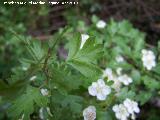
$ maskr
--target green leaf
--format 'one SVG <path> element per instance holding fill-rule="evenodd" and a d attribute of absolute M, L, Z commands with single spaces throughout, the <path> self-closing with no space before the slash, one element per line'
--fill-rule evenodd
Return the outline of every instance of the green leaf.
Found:
<path fill-rule="evenodd" d="M 72 59 L 78 60 L 90 63 L 94 63 L 99 58 L 103 55 L 103 50 L 102 52 L 103 48 L 102 45 L 98 44 L 96 45 L 94 38 L 90 37 L 85 43 L 82 49 L 77 52 L 77 53 Z"/>
<path fill-rule="evenodd" d="M 140 55 L 141 53 L 142 52 L 141 51 L 144 46 L 144 39 L 140 37 L 139 38 L 137 41 L 137 42 L 134 47 L 135 47 L 135 51 L 133 52 L 138 53 L 140 53 L 140 54 L 137 55 Z"/>
<path fill-rule="evenodd" d="M 136 84 L 140 84 L 141 80 L 141 76 L 139 71 L 137 70 L 132 70 L 131 75 L 131 76 L 133 79 L 133 80 Z"/>
<path fill-rule="evenodd" d="M 135 95 L 136 95 L 135 92 L 130 90 L 130 92 L 127 87 L 123 87 L 125 88 L 122 88 L 119 94 L 118 98 L 122 101 L 126 99 L 127 98 L 134 99 Z"/>
<path fill-rule="evenodd" d="M 40 107 L 42 107 L 47 106 L 48 100 L 48 98 L 44 96 L 41 95 L 43 94 L 41 94 L 39 89 L 37 88 L 33 88 L 35 87 L 28 86 L 25 94 L 24 94 L 13 101 L 12 105 L 11 106 L 8 111 L 9 115 L 13 118 L 17 119 L 21 117 L 24 113 L 24 120 L 29 120 L 30 118 L 30 114 L 33 113 L 34 109 L 34 104 L 35 104 Z"/>
<path fill-rule="evenodd" d="M 62 106 L 65 107 L 69 106 L 72 112 L 75 113 L 81 113 L 82 109 L 82 105 L 81 104 L 83 100 L 83 98 L 79 96 L 71 95 L 70 95 L 66 96 L 66 97 L 62 102 Z"/>
<path fill-rule="evenodd" d="M 152 94 L 152 93 L 147 92 L 143 91 L 140 91 L 136 97 L 136 100 L 141 102 L 140 103 L 142 106 L 144 104 L 151 98 Z"/>
<path fill-rule="evenodd" d="M 50 82 L 52 87 L 54 88 L 54 86 L 58 87 L 61 92 L 65 92 L 70 91 L 76 89 L 78 89 L 80 85 L 82 85 L 83 80 L 82 82 L 81 77 L 80 75 L 75 75 L 71 74 L 71 72 L 68 68 L 67 66 L 63 65 L 58 65 L 54 64 L 52 68 L 53 73 L 52 71 L 52 73 L 54 77 L 53 78 Z"/>
<path fill-rule="evenodd" d="M 34 41 L 31 48 L 31 51 L 33 51 L 33 55 L 35 59 L 35 60 L 39 60 L 42 59 L 45 54 L 43 53 L 45 53 L 43 49 L 42 48 L 40 41 Z"/>
<path fill-rule="evenodd" d="M 70 41 L 69 46 L 69 51 L 67 60 L 69 60 L 73 58 L 77 53 L 80 47 L 81 41 L 80 42 L 81 36 L 80 34 L 75 34 L 74 37 L 75 39 Z"/>
<path fill-rule="evenodd" d="M 93 15 L 91 19 L 91 21 L 95 24 L 98 22 L 99 18 L 95 15 Z"/>
<path fill-rule="evenodd" d="M 106 110 L 106 112 L 98 111 L 97 114 L 97 120 L 113 120 L 112 115 L 111 117 L 111 112 L 107 112 Z"/>
<path fill-rule="evenodd" d="M 52 102 L 50 103 L 54 106 L 53 107 L 50 107 L 54 109 L 54 111 L 53 109 L 54 113 L 60 108 L 62 111 L 67 109 L 68 112 L 65 114 L 77 114 L 75 113 L 80 114 L 82 111 L 82 106 L 83 98 L 79 96 L 75 95 L 63 95 L 59 92 L 55 90 L 52 91 L 53 96 L 51 96 L 52 98 Z M 58 116 L 64 117 L 59 114 L 55 114 L 54 116 L 60 115 Z M 73 116 L 70 116 L 70 118 L 71 120 Z M 54 107 L 56 106 L 57 104 L 57 107 Z"/>
<path fill-rule="evenodd" d="M 148 76 L 145 76 L 142 78 L 144 83 L 146 87 L 152 90 L 160 88 L 160 82 L 156 81 L 155 79 Z"/>
<path fill-rule="evenodd" d="M 153 71 L 159 75 L 160 75 L 160 63 L 156 65 L 157 66 L 153 68 Z"/>
<path fill-rule="evenodd" d="M 94 78 L 95 76 L 95 80 L 97 78 L 99 78 L 99 77 L 102 73 L 101 69 L 95 65 L 83 62 L 76 60 L 72 60 L 74 61 L 70 61 L 69 64 L 80 72 L 85 76 L 87 77 L 91 77 Z"/>
<path fill-rule="evenodd" d="M 95 40 L 91 37 L 86 41 L 82 49 L 80 49 L 81 40 L 81 36 L 80 34 L 76 34 L 76 39 L 71 40 L 69 44 L 69 52 L 67 60 L 67 63 L 76 69 L 80 72 L 85 76 L 87 77 L 91 77 L 94 76 L 98 78 L 102 73 L 102 71 L 94 64 L 98 59 L 99 58 L 103 55 L 103 49 L 101 45 L 97 44 L 96 44 Z"/>
<path fill-rule="evenodd" d="M 21 92 L 26 88 L 27 82 L 25 81 L 20 80 L 11 85 L 9 85 L 5 84 L 1 79 L 0 81 L 0 96 L 10 98 L 14 98 L 17 94 Z"/>

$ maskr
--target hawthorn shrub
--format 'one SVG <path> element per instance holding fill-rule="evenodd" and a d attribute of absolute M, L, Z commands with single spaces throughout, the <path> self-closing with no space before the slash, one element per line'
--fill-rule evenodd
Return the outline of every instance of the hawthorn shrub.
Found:
<path fill-rule="evenodd" d="M 145 41 L 145 34 L 134 28 L 131 23 L 125 20 L 120 22 L 117 22 L 111 19 L 108 23 L 93 16 L 92 19 L 92 24 L 87 26 L 83 21 L 79 21 L 77 27 L 69 27 L 60 29 L 50 40 L 43 42 L 37 40 L 33 40 L 32 37 L 26 37 L 13 32 L 15 36 L 16 40 L 17 45 L 24 45 L 20 47 L 20 51 L 22 50 L 23 57 L 16 57 L 16 59 L 20 64 L 12 68 L 12 74 L 11 76 L 3 77 L 0 82 L 0 99 L 1 111 L 0 115 L 2 119 L 26 120 L 33 119 L 70 120 L 78 120 L 82 119 L 87 120 L 112 120 L 117 119 L 121 120 L 134 119 L 138 118 L 141 113 L 141 106 L 148 102 L 159 95 L 160 83 L 160 69 L 159 56 L 160 44 L 157 46 L 148 45 Z M 61 55 L 63 49 L 67 54 Z"/>

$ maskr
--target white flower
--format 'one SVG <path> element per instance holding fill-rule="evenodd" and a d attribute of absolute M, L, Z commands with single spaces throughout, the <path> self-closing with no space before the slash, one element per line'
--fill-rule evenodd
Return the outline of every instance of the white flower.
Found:
<path fill-rule="evenodd" d="M 122 120 L 127 120 L 127 119 L 129 116 L 129 114 L 126 108 L 123 104 L 118 104 L 120 105 L 114 105 L 112 109 L 115 113 L 117 119 Z"/>
<path fill-rule="evenodd" d="M 124 105 L 127 109 L 130 114 L 133 114 L 135 111 L 135 113 L 139 113 L 140 111 L 139 106 L 138 108 L 138 103 L 129 99 L 128 97 L 123 103 Z"/>
<path fill-rule="evenodd" d="M 100 29 L 105 28 L 106 24 L 106 22 L 102 20 L 99 20 L 96 25 L 96 27 Z"/>
<path fill-rule="evenodd" d="M 115 77 L 115 75 L 113 73 L 111 68 L 106 68 L 103 72 L 103 78 L 107 77 L 109 80 L 113 80 Z"/>
<path fill-rule="evenodd" d="M 152 68 L 156 66 L 155 58 L 156 58 L 153 52 L 152 51 L 143 49 L 142 52 L 142 58 L 143 66 L 146 67 L 147 70 L 151 70 Z"/>
<path fill-rule="evenodd" d="M 95 120 L 96 118 L 96 108 L 94 106 L 90 106 L 88 107 L 83 110 L 83 114 L 84 120 Z"/>
<path fill-rule="evenodd" d="M 37 77 L 38 76 L 32 76 L 30 79 L 30 81 L 34 81 Z"/>
<path fill-rule="evenodd" d="M 48 96 L 49 94 L 49 93 L 47 89 L 43 89 L 43 87 L 41 90 L 41 94 L 44 96 Z"/>
<path fill-rule="evenodd" d="M 85 44 L 86 41 L 89 37 L 89 35 L 85 34 L 81 34 L 81 42 L 80 49 L 82 49 L 84 44 Z"/>
<path fill-rule="evenodd" d="M 132 77 L 131 79 L 128 75 L 125 74 L 120 76 L 119 75 L 118 80 L 124 84 L 125 85 L 130 85 L 128 84 L 132 83 L 133 79 L 132 81 Z"/>
<path fill-rule="evenodd" d="M 91 86 L 88 87 L 89 94 L 93 96 L 96 96 L 98 100 L 105 100 L 107 96 L 107 95 L 111 93 L 111 88 L 109 86 L 105 85 L 105 81 L 104 83 L 103 79 L 99 79 L 97 82 L 93 82 Z"/>
<path fill-rule="evenodd" d="M 124 62 L 124 58 L 123 57 L 119 55 L 120 56 L 116 56 L 116 61 L 119 63 Z"/>

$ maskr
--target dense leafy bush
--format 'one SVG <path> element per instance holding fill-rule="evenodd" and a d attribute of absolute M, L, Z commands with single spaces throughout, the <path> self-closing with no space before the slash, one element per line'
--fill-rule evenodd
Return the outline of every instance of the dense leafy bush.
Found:
<path fill-rule="evenodd" d="M 1 5 L 0 14 L 4 17 L 0 17 L 0 51 L 1 55 L 0 60 L 0 97 L 0 119 L 43 119 L 66 120 L 71 119 L 75 120 L 80 119 L 92 119 L 105 120 L 120 119 L 125 120 L 127 117 L 133 119 L 137 117 L 143 119 L 140 115 L 144 114 L 144 118 L 150 120 L 159 120 L 159 114 L 156 109 L 149 108 L 148 112 L 150 117 L 141 111 L 146 103 L 147 104 L 156 98 L 159 94 L 160 84 L 159 80 L 160 72 L 159 53 L 160 44 L 156 47 L 145 43 L 145 34 L 136 29 L 127 21 L 118 22 L 111 20 L 106 24 L 103 20 L 99 20 L 96 16 L 92 16 L 92 24 L 87 26 L 85 22 L 76 20 L 80 19 L 71 13 L 77 11 L 68 12 L 66 18 L 68 19 L 70 27 L 61 30 L 53 36 L 51 40 L 44 42 L 42 42 L 32 37 L 22 35 L 26 33 L 27 28 L 33 27 L 32 30 L 38 26 L 34 22 L 38 20 L 39 15 L 43 16 L 47 14 L 47 6 L 37 6 L 35 9 L 33 6 L 21 7 L 17 9 L 14 7 Z M 92 12 L 99 7 L 95 3 L 90 10 Z M 92 1 L 83 1 L 82 3 L 87 6 L 93 2 Z M 12 22 L 8 20 L 12 18 Z M 44 21 L 44 26 L 47 24 Z M 28 19 L 32 17 L 33 19 Z"/>
<path fill-rule="evenodd" d="M 136 29 L 127 21 L 117 22 L 111 19 L 107 24 L 103 21 L 100 21 L 96 16 L 92 16 L 92 25 L 88 26 L 82 21 L 79 21 L 76 27 L 70 27 L 61 29 L 55 34 L 51 40 L 45 42 L 41 42 L 37 40 L 34 40 L 30 37 L 26 37 L 12 31 L 14 34 L 14 39 L 10 40 L 9 44 L 14 43 L 18 49 L 14 50 L 18 53 L 14 57 L 14 61 L 19 61 L 20 64 L 12 67 L 12 75 L 8 76 L 6 71 L 0 82 L 0 91 L 1 99 L 0 97 L 1 111 L 1 118 L 12 119 L 22 119 L 26 120 L 31 119 L 42 119 L 65 120 L 77 120 L 79 119 L 92 120 L 96 119 L 101 120 L 106 120 L 118 119 L 125 120 L 128 118 L 135 119 L 140 112 L 140 106 L 151 100 L 153 98 L 159 95 L 160 83 L 159 81 L 160 77 L 159 48 L 146 44 L 145 41 L 145 34 Z M 69 53 L 61 55 L 59 52 L 62 48 Z M 1 72 L 6 66 L 5 61 L 1 60 L 4 66 Z M 4 54 L 4 49 L 2 45 L 2 50 Z M 10 65 L 12 61 L 6 64 Z M 3 44 L 7 44 L 3 40 Z"/>

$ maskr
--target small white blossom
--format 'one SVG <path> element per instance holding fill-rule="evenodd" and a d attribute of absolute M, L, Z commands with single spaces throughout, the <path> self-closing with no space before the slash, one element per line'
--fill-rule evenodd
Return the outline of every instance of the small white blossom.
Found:
<path fill-rule="evenodd" d="M 96 25 L 96 27 L 100 29 L 105 28 L 106 24 L 106 22 L 102 20 L 99 20 Z"/>
<path fill-rule="evenodd" d="M 153 52 L 152 51 L 143 49 L 142 52 L 142 58 L 143 66 L 146 67 L 147 70 L 151 70 L 152 68 L 156 66 L 155 58 L 156 58 Z"/>
<path fill-rule="evenodd" d="M 132 81 L 132 77 L 131 79 L 128 75 L 125 74 L 120 76 L 119 75 L 118 80 L 124 84 L 125 85 L 130 85 L 128 84 L 132 83 L 133 79 Z"/>
<path fill-rule="evenodd" d="M 37 77 L 38 76 L 32 76 L 30 79 L 30 81 L 34 81 Z"/>
<path fill-rule="evenodd" d="M 116 61 L 119 63 L 124 62 L 124 58 L 123 57 L 119 55 L 120 56 L 116 56 Z"/>
<path fill-rule="evenodd" d="M 96 108 L 94 106 L 90 106 L 88 107 L 83 110 L 83 114 L 84 120 L 95 120 L 96 118 Z"/>
<path fill-rule="evenodd" d="M 129 99 L 128 97 L 124 102 L 123 105 L 124 103 L 124 105 L 127 109 L 130 114 L 133 114 L 135 111 L 135 113 L 139 113 L 140 111 L 139 106 L 138 108 L 138 103 Z"/>
<path fill-rule="evenodd" d="M 85 34 L 81 34 L 81 42 L 80 49 L 82 49 L 86 41 L 89 37 L 89 35 Z"/>
<path fill-rule="evenodd" d="M 129 114 L 126 108 L 123 104 L 118 104 L 120 105 L 114 105 L 112 109 L 115 113 L 116 118 L 120 120 L 127 120 L 127 119 L 129 116 Z"/>
<path fill-rule="evenodd" d="M 41 94 L 44 96 L 48 96 L 49 94 L 48 90 L 43 88 L 41 90 Z"/>
<path fill-rule="evenodd" d="M 115 76 L 113 73 L 111 68 L 106 68 L 103 72 L 103 78 L 107 77 L 109 80 L 114 80 Z"/>
<path fill-rule="evenodd" d="M 109 95 L 111 92 L 111 88 L 109 86 L 105 85 L 105 83 L 103 79 L 99 79 L 97 82 L 93 82 L 91 86 L 88 87 L 88 91 L 90 95 L 95 96 L 96 96 L 98 100 L 105 100 L 108 94 Z"/>

